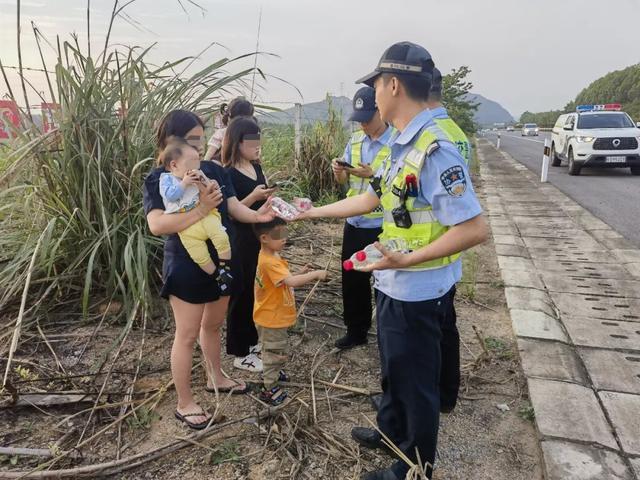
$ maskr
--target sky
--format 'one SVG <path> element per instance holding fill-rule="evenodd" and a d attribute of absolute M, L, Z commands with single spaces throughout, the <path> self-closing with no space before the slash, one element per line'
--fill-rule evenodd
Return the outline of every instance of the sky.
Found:
<path fill-rule="evenodd" d="M 262 102 L 284 107 L 293 102 L 320 101 L 327 94 L 352 96 L 358 88 L 354 80 L 373 70 L 383 51 L 394 42 L 406 40 L 421 44 L 429 50 L 439 68 L 445 73 L 462 65 L 470 66 L 473 91 L 500 103 L 517 117 L 525 110 L 538 111 L 561 108 L 592 81 L 607 73 L 640 62 L 640 0 L 321 0 L 192 0 L 203 7 L 204 11 L 184 0 L 185 13 L 177 0 L 137 0 L 124 10 L 137 27 L 122 19 L 117 20 L 111 37 L 114 44 L 147 46 L 157 42 L 151 58 L 160 62 L 198 54 L 213 41 L 219 43 L 202 54 L 199 64 L 203 66 L 223 57 L 231 57 L 255 51 L 260 9 L 262 17 L 259 47 L 258 66 L 269 78 L 261 83 L 260 98 Z M 41 65 L 31 26 L 32 20 L 53 44 L 57 35 L 69 40 L 71 32 L 77 32 L 81 46 L 87 45 L 86 24 L 87 0 L 22 0 L 22 53 L 24 66 L 37 68 Z M 16 27 L 16 0 L 0 0 L 0 58 L 5 66 L 17 66 Z M 94 52 L 103 47 L 113 0 L 91 0 L 91 45 Z M 37 90 L 47 91 L 42 73 L 30 72 L 29 77 Z M 55 52 L 47 47 L 45 53 L 50 65 L 54 65 Z M 237 70 L 252 64 L 253 59 L 237 64 Z M 0 97 L 7 93 L 4 82 L 0 82 Z M 13 89 L 17 87 L 13 71 L 9 69 Z"/>

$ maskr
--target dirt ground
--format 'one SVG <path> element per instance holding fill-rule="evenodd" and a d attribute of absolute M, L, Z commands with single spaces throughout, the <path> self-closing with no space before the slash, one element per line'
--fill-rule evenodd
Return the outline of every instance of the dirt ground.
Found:
<path fill-rule="evenodd" d="M 253 395 L 216 398 L 205 391 L 202 367 L 194 370 L 194 389 L 201 404 L 225 416 L 227 422 L 238 421 L 199 440 L 187 440 L 186 447 L 127 471 L 110 470 L 112 479 L 184 479 L 255 480 L 283 478 L 330 479 L 357 479 L 362 471 L 388 466 L 392 461 L 382 453 L 360 450 L 350 438 L 350 428 L 376 418 L 366 393 L 379 392 L 379 364 L 375 336 L 370 333 L 370 344 L 341 354 L 332 349 L 333 341 L 342 334 L 341 323 L 339 264 L 340 223 L 321 222 L 299 228 L 285 254 L 294 264 L 313 262 L 323 267 L 330 261 L 331 281 L 319 285 L 309 297 L 311 287 L 297 290 L 298 306 L 308 299 L 298 326 L 290 335 L 292 354 L 287 369 L 294 385 L 287 388 L 294 399 L 267 419 L 260 416 L 265 407 Z M 106 383 L 98 405 L 117 404 L 91 412 L 93 404 L 85 402 L 53 407 L 7 407 L 8 395 L 4 394 L 5 407 L 0 409 L 0 446 L 51 449 L 55 452 L 71 449 L 73 458 L 60 459 L 52 468 L 73 468 L 147 453 L 165 444 L 187 438 L 191 433 L 174 419 L 175 393 L 170 387 L 169 356 L 173 329 L 165 308 L 142 329 L 140 321 L 126 339 L 114 363 L 122 326 L 110 325 L 107 319 L 97 331 L 94 325 L 78 326 L 77 318 L 58 316 L 42 326 L 51 350 L 37 331 L 25 332 L 13 363 L 11 379 L 20 395 L 57 392 L 89 394 L 92 400 Z M 435 479 L 470 479 L 541 480 L 540 457 L 527 392 L 508 315 L 493 244 L 487 243 L 466 256 L 464 281 L 459 285 L 456 305 L 462 340 L 463 383 L 459 405 L 452 414 L 442 416 Z M 13 470 L 28 471 L 46 460 L 23 456 L 0 455 L 0 473 Z M 116 426 L 123 402 L 139 366 L 133 399 L 141 407 Z M 231 358 L 224 356 L 224 371 L 234 375 Z M 6 352 L 0 352 L 0 366 L 3 373 L 6 365 Z M 103 362 L 102 375 L 90 375 Z M 259 382 L 259 376 L 243 375 L 247 380 Z M 76 445 L 96 435 L 94 439 L 74 450 Z M 476 178 L 476 188 L 482 196 L 481 182 Z M 339 384 L 331 388 L 320 381 Z M 314 376 L 314 391 L 309 387 Z"/>

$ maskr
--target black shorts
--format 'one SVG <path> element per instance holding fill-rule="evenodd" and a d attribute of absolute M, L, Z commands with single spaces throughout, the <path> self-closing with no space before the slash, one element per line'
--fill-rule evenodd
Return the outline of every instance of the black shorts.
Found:
<path fill-rule="evenodd" d="M 163 264 L 163 285 L 160 293 L 162 297 L 167 299 L 172 295 L 188 303 L 195 304 L 203 304 L 213 302 L 219 300 L 220 296 L 220 291 L 216 278 L 217 274 L 210 275 L 205 272 L 187 255 L 165 250 Z"/>

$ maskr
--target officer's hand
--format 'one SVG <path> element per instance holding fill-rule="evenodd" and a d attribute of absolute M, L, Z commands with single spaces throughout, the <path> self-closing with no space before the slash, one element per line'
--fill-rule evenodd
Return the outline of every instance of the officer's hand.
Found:
<path fill-rule="evenodd" d="M 359 163 L 358 167 L 351 168 L 349 171 L 350 174 L 361 178 L 369 178 L 373 177 L 374 173 L 370 166 Z"/>
<path fill-rule="evenodd" d="M 369 272 L 376 270 L 399 269 L 410 267 L 410 254 L 387 250 L 381 243 L 377 242 L 373 245 L 383 254 L 383 258 L 379 261 L 362 268 L 358 268 L 358 271 Z"/>

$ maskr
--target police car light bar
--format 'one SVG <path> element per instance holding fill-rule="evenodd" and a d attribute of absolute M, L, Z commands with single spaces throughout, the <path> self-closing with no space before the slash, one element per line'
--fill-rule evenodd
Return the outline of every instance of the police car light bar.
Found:
<path fill-rule="evenodd" d="M 621 104 L 602 104 L 600 105 L 583 105 L 577 106 L 576 111 L 579 112 L 602 111 L 621 111 L 622 107 Z"/>

